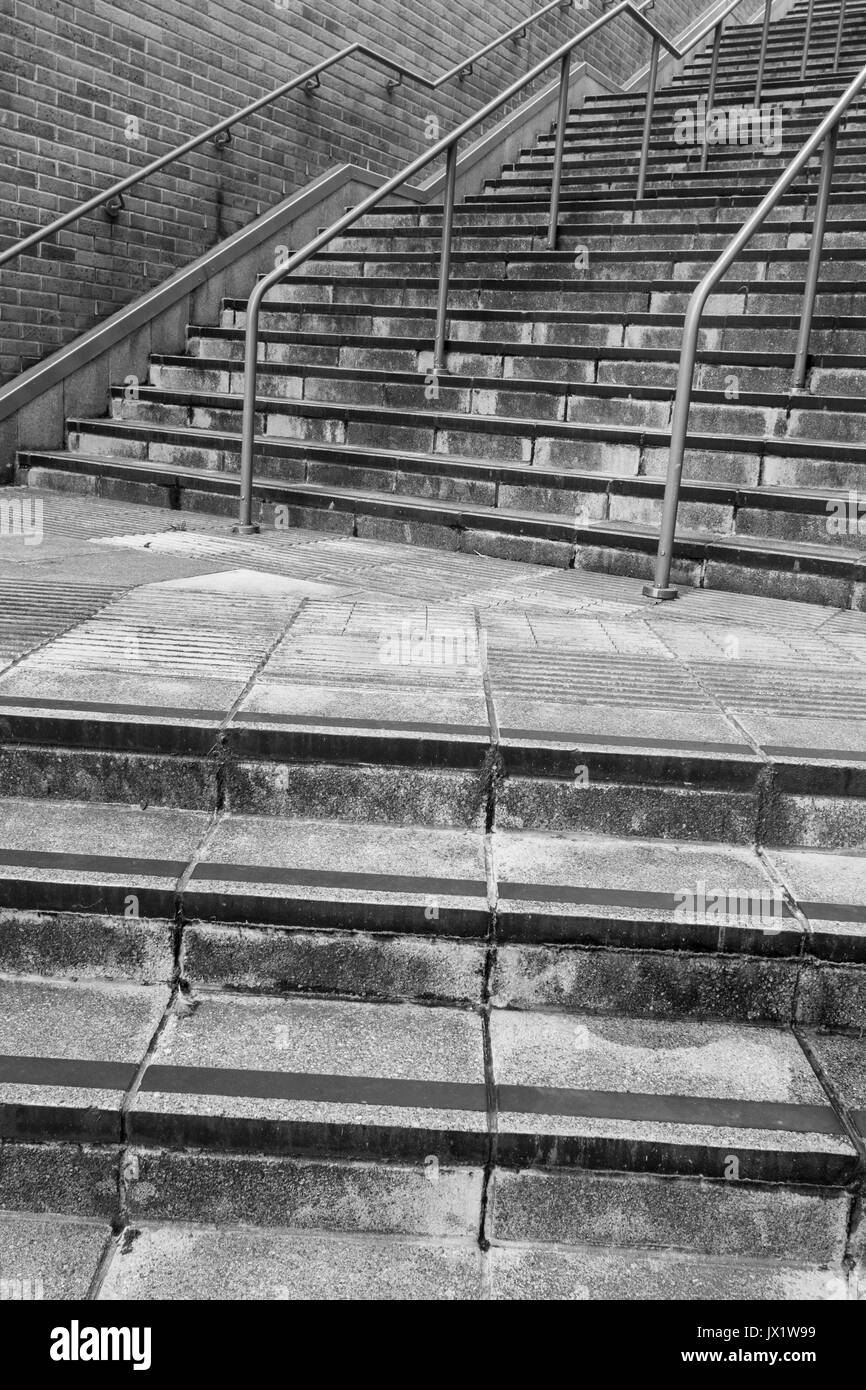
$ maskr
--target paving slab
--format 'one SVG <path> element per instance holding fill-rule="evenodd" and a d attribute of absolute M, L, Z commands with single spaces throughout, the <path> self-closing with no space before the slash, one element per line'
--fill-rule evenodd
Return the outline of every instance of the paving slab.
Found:
<path fill-rule="evenodd" d="M 738 730 L 710 705 L 691 709 L 676 705 L 663 708 L 647 706 L 635 709 L 633 700 L 623 698 L 619 704 L 613 691 L 607 691 L 603 704 L 566 695 L 559 701 L 519 698 L 498 692 L 494 679 L 494 704 L 501 735 L 505 743 L 544 746 L 550 744 L 623 749 L 636 751 L 665 749 L 701 754 L 722 752 L 728 755 L 753 756 L 753 748 Z"/>
<path fill-rule="evenodd" d="M 202 993 L 173 1014 L 162 1034 L 128 1118 L 133 1142 L 206 1145 L 274 1153 L 326 1151 L 349 1157 L 367 1156 L 479 1160 L 487 1150 L 487 1101 L 480 1017 L 466 1011 L 408 1005 L 381 1005 Z"/>
<path fill-rule="evenodd" d="M 824 853 L 814 850 L 781 849 L 770 848 L 765 853 L 789 888 L 808 922 L 810 947 L 816 954 L 840 961 L 866 962 L 866 855 L 859 853 Z"/>
<path fill-rule="evenodd" d="M 852 1282 L 841 1264 L 831 1268 L 744 1260 L 727 1260 L 690 1256 L 672 1252 L 651 1254 L 632 1250 L 565 1249 L 557 1247 L 512 1247 L 493 1245 L 490 1252 L 490 1295 L 494 1300 L 631 1301 L 766 1301 L 848 1301 L 857 1297 Z"/>
<path fill-rule="evenodd" d="M 97 1273 L 100 1260 L 111 1234 L 111 1227 L 104 1223 L 83 1221 L 61 1216 L 33 1216 L 0 1212 L 0 1302 L 24 1302 L 84 1300 Z"/>
<path fill-rule="evenodd" d="M 285 1230 L 227 1230 L 180 1226 L 131 1228 L 124 1233 L 99 1295 L 101 1300 L 212 1300 L 301 1301 L 472 1300 L 482 1297 L 482 1257 L 476 1243 L 342 1236 Z"/>
<path fill-rule="evenodd" d="M 747 735 L 774 761 L 805 761 L 845 765 L 866 763 L 866 719 L 861 711 L 857 717 L 839 718 L 839 700 L 829 697 L 820 711 L 808 714 L 785 714 L 753 708 L 731 707 L 731 711 Z"/>
<path fill-rule="evenodd" d="M 824 1076 L 843 1105 L 846 1115 L 866 1145 L 866 1038 L 808 1030 L 805 1035 L 809 1046 Z"/>
<path fill-rule="evenodd" d="M 221 821 L 198 860 L 184 896 L 184 909 L 188 917 L 206 920 L 247 921 L 268 925 L 414 930 L 452 935 L 484 935 L 489 927 L 484 841 L 478 832 L 427 828 L 408 828 L 231 816 Z"/>
<path fill-rule="evenodd" d="M 39 800 L 7 800 L 0 803 L 0 907 L 39 912 L 55 909 L 82 915 L 114 913 L 129 922 L 144 917 L 174 920 L 178 884 L 210 826 L 210 817 L 203 812 Z"/>
<path fill-rule="evenodd" d="M 120 1112 L 171 996 L 168 988 L 124 985 L 52 983 L 7 977 L 0 980 L 0 1135 L 4 1139 L 62 1139 L 74 1142 L 120 1142 Z"/>
<path fill-rule="evenodd" d="M 753 850 L 745 847 L 571 834 L 537 834 L 504 830 L 495 833 L 492 840 L 500 928 L 504 939 L 531 939 L 617 946 L 639 945 L 647 948 L 700 946 L 717 950 L 790 955 L 800 952 L 803 931 L 778 885 L 771 878 Z"/>
<path fill-rule="evenodd" d="M 584 1166 L 651 1167 L 656 1171 L 724 1176 L 729 1169 L 740 1180 L 846 1182 L 856 1169 L 855 1151 L 793 1034 L 782 1030 L 722 1023 L 600 1017 L 589 1015 L 496 1011 L 491 1018 L 493 1061 L 499 1104 L 499 1153 L 513 1161 L 577 1161 Z"/>

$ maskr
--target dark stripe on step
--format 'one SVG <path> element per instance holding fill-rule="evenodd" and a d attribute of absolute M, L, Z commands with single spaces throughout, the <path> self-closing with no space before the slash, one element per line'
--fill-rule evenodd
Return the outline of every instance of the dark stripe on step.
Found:
<path fill-rule="evenodd" d="M 28 697 L 4 696 L 0 699 L 0 707 L 36 710 L 58 710 L 154 718 L 175 718 L 194 721 L 220 722 L 226 718 L 227 710 L 203 710 L 162 706 L 149 706 Z"/>
<path fill-rule="evenodd" d="M 535 884 L 500 882 L 499 887 L 500 899 L 543 902 L 588 903 L 613 906 L 640 907 L 669 911 L 678 908 L 680 894 L 638 890 L 627 890 L 547 884 Z M 731 899 L 745 897 L 756 907 L 757 911 L 737 914 L 731 912 L 719 914 L 725 916 L 739 915 L 760 918 L 766 915 L 759 907 L 763 900 L 773 903 L 772 889 L 769 885 L 762 895 L 758 888 L 748 893 L 737 894 L 730 890 L 708 888 L 706 894 L 708 900 L 723 892 Z M 792 919 L 796 916 L 783 901 L 779 915 Z"/>
<path fill-rule="evenodd" d="M 749 745 L 742 743 L 719 743 L 669 739 L 647 739 L 631 736 L 589 736 L 579 731 L 556 731 L 536 729 L 518 729 L 504 728 L 499 732 L 502 739 L 564 744 L 570 747 L 634 747 L 652 749 L 677 750 L 687 749 L 698 753 L 743 754 L 754 756 L 754 751 Z"/>
<path fill-rule="evenodd" d="M 472 880 L 458 880 L 420 877 L 411 875 L 389 875 L 273 867 L 237 865 L 215 863 L 197 865 L 191 880 L 192 885 L 199 881 L 262 884 L 282 884 L 327 889 L 434 896 L 471 897 L 479 896 L 486 899 L 487 887 L 485 882 Z"/>
<path fill-rule="evenodd" d="M 801 910 L 807 918 L 825 921 L 839 921 L 859 923 L 866 923 L 866 905 L 860 904 L 834 904 L 800 901 Z"/>
<path fill-rule="evenodd" d="M 808 748 L 792 746 L 772 745 L 765 745 L 763 750 L 767 755 L 772 757 L 811 760 L 819 759 L 836 761 L 848 764 L 866 762 L 866 751 L 861 752 L 848 750 L 840 750 L 821 748 Z"/>
<path fill-rule="evenodd" d="M 254 724 L 272 724 L 288 726 L 375 730 L 384 734 L 407 731 L 451 735 L 468 735 L 489 738 L 489 730 L 486 726 L 439 723 L 392 721 L 352 719 L 313 715 L 268 713 L 239 711 L 233 718 L 233 725 Z"/>
<path fill-rule="evenodd" d="M 385 726 L 381 720 L 348 719 L 314 715 L 247 712 L 242 711 L 234 716 L 233 724 L 271 724 L 288 726 L 375 730 L 385 734 L 404 731 L 489 738 L 488 726 L 424 722 L 390 722 Z M 62 710 L 66 712 L 98 713 L 139 718 L 170 718 L 193 722 L 203 721 L 222 723 L 229 711 L 147 706 L 68 700 L 5 696 L 0 698 L 0 707 L 33 710 Z"/>
<path fill-rule="evenodd" d="M 393 1078 L 359 1077 L 318 1074 L 154 1065 L 147 1070 L 139 1091 L 144 1094 L 202 1095 L 431 1110 L 448 1109 L 484 1114 L 488 1105 L 484 1084 Z M 843 1128 L 830 1107 L 779 1102 L 630 1093 L 513 1085 L 497 1087 L 500 1111 L 585 1118 L 843 1135 Z M 116 1090 L 129 1088 L 137 1068 L 131 1064 L 96 1061 L 0 1057 L 0 1083 Z"/>
<path fill-rule="evenodd" d="M 178 879 L 185 871 L 189 861 L 166 861 L 117 856 L 99 856 L 71 853 L 9 849 L 0 849 L 0 868 L 28 868 L 63 871 L 93 875 L 108 874 L 124 877 L 152 877 Z"/>
<path fill-rule="evenodd" d="M 0 1084 L 81 1088 L 86 1089 L 127 1091 L 132 1084 L 137 1071 L 137 1064 L 112 1062 L 6 1056 L 0 1055 Z"/>
<path fill-rule="evenodd" d="M 488 887 L 484 881 L 400 875 L 356 873 L 274 866 L 213 863 L 198 865 L 189 883 L 273 884 L 326 890 L 436 897 L 474 897 L 486 899 Z M 173 861 L 0 848 L 0 869 L 24 868 L 91 875 L 111 875 L 131 882 L 142 877 L 179 879 L 188 866 L 187 861 Z M 574 885 L 515 883 L 504 881 L 499 884 L 499 898 L 504 901 L 589 904 L 675 912 L 680 894 Z M 866 923 L 866 905 L 800 902 L 802 913 L 815 920 Z M 761 891 L 757 888 L 746 893 L 756 912 L 720 914 L 763 920 Z M 781 917 L 795 921 L 795 915 L 786 903 L 781 904 Z M 725 889 L 709 888 L 707 898 Z M 772 888 L 768 886 L 763 895 L 771 901 Z"/>

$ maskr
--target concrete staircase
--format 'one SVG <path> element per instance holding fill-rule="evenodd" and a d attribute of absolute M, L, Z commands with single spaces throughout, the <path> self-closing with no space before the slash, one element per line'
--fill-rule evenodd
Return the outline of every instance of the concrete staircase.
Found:
<path fill-rule="evenodd" d="M 773 27 L 765 97 L 783 111 L 779 150 L 712 146 L 707 172 L 699 170 L 701 150 L 676 143 L 677 114 L 706 94 L 708 57 L 696 59 L 658 98 L 646 198 L 633 199 L 642 112 L 641 96 L 591 98 L 570 117 L 559 250 L 544 249 L 553 136 L 543 138 L 458 210 L 447 375 L 430 378 L 440 212 L 382 208 L 274 293 L 265 307 L 256 471 L 256 510 L 264 524 L 282 523 L 572 567 L 646 576 L 655 550 L 682 317 L 688 293 L 866 56 L 866 4 L 849 5 L 841 69 L 832 73 L 836 7 L 818 4 L 809 72 L 801 83 L 796 56 L 805 21 L 803 3 Z M 817 167 L 794 188 L 709 303 L 703 326 L 677 549 L 678 582 L 850 607 L 862 607 L 866 569 L 858 526 L 827 527 L 836 506 L 861 486 L 865 320 L 862 310 L 866 104 L 859 102 L 842 131 L 806 392 L 789 391 Z M 218 326 L 190 325 L 187 356 L 153 356 L 149 382 L 136 391 L 117 385 L 108 419 L 70 419 L 67 452 L 22 454 L 20 473 L 35 484 L 184 507 L 234 511 L 237 480 L 244 303 L 227 300 Z M 739 26 L 725 37 L 716 106 L 750 103 L 755 70 L 756 27 Z"/>
<path fill-rule="evenodd" d="M 64 589 L 21 613 L 34 632 L 0 676 L 0 1278 L 61 1241 L 67 1285 L 92 1297 L 310 1297 L 840 1299 L 862 1297 L 866 1155 L 866 635 L 861 617 L 790 601 L 861 608 L 861 552 L 824 536 L 827 498 L 857 483 L 862 344 L 857 116 L 844 134 L 828 245 L 809 393 L 794 406 L 786 390 L 804 253 L 805 186 L 791 200 L 707 317 L 679 553 L 685 581 L 789 600 L 688 593 L 678 604 L 651 605 L 630 577 L 554 573 L 544 565 L 644 574 L 652 549 L 683 294 L 783 159 L 713 150 L 708 174 L 658 138 L 646 201 L 631 199 L 640 102 L 605 97 L 572 118 L 562 251 L 541 250 L 548 140 L 461 208 L 449 369 L 435 402 L 425 402 L 436 213 L 384 212 L 283 290 L 266 314 L 257 497 L 265 521 L 283 506 L 293 530 L 237 541 L 194 514 L 186 535 L 156 512 L 146 554 L 200 562 L 202 574 L 94 592 L 89 612 Z M 226 304 L 220 327 L 191 327 L 189 357 L 154 357 L 151 383 L 104 420 L 72 420 L 69 452 L 21 458 L 33 486 L 230 513 L 235 503 L 242 305 Z M 803 88 L 786 75 L 804 7 L 773 28 L 771 90 L 797 100 L 801 124 L 785 130 L 791 149 L 845 80 L 829 73 L 830 7 L 818 4 L 814 65 Z M 726 38 L 722 99 L 747 92 L 754 37 L 742 29 Z M 658 133 L 704 86 L 700 59 L 659 99 Z M 850 3 L 844 61 L 866 59 L 866 4 Z M 114 533 L 128 538 L 145 524 L 126 507 Z M 392 541 L 484 553 L 431 556 Z M 378 541 L 353 561 L 341 535 Z"/>
<path fill-rule="evenodd" d="M 0 683 L 0 1273 L 43 1222 L 64 1245 L 104 1232 L 85 1284 L 93 1297 L 225 1297 L 333 1296 L 850 1299 L 862 1292 L 866 989 L 865 746 L 844 753 L 811 708 L 838 699 L 854 721 L 866 698 L 859 616 L 788 606 L 792 622 L 738 598 L 739 667 L 720 650 L 731 610 L 704 630 L 676 606 L 643 602 L 634 581 L 562 575 L 569 587 L 528 598 L 525 618 L 508 583 L 531 590 L 533 567 L 422 552 L 431 593 L 436 565 L 459 563 L 488 589 L 478 606 L 339 595 L 329 585 L 357 586 L 343 540 L 310 543 L 304 580 L 277 577 L 286 542 L 170 532 L 158 512 L 145 554 L 251 555 L 278 573 L 213 573 L 94 596 L 95 611 L 7 670 Z M 457 632 L 475 613 L 485 640 L 450 662 L 382 661 L 382 632 Z M 361 562 L 380 577 L 403 570 L 394 547 Z M 787 713 L 776 717 L 770 687 L 784 687 Z"/>

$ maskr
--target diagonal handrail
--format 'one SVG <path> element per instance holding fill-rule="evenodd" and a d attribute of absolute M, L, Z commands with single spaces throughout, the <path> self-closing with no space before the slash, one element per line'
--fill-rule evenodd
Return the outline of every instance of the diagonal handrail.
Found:
<path fill-rule="evenodd" d="M 407 78 L 428 90 L 435 91 L 454 78 L 470 73 L 475 63 L 537 23 L 553 11 L 570 9 L 576 0 L 550 0 L 545 5 L 436 78 L 430 79 L 412 65 L 404 64 L 375 46 L 362 42 L 355 42 L 340 49 L 283 84 L 194 137 L 71 210 L 44 228 L 38 230 L 0 254 L 0 268 L 99 207 L 114 203 L 122 207 L 123 193 L 210 141 L 222 146 L 230 142 L 232 128 L 299 87 L 309 90 L 320 85 L 320 74 L 356 55 L 363 55 L 399 74 L 399 78 L 388 80 L 388 89 L 393 90 Z"/>
<path fill-rule="evenodd" d="M 620 16 L 628 16 L 653 38 L 646 98 L 646 114 L 638 178 L 638 198 L 642 197 L 647 167 L 660 47 L 677 59 L 683 58 L 713 30 L 720 32 L 725 20 L 744 0 L 731 0 L 680 47 L 653 24 L 643 12 L 651 7 L 654 0 L 622 0 L 564 43 L 447 135 L 259 281 L 249 298 L 246 314 L 244 393 L 241 447 L 239 532 L 254 533 L 260 528 L 252 522 L 253 469 L 255 445 L 256 389 L 261 306 L 267 293 L 441 155 L 446 155 L 441 256 L 433 365 L 435 373 L 445 370 L 446 325 L 456 187 L 457 151 L 461 140 L 501 107 L 556 64 L 561 68 L 556 149 L 554 160 L 548 245 L 554 248 L 557 239 L 559 195 L 567 113 L 571 55 L 580 44 Z M 766 0 L 765 14 L 769 12 L 774 0 Z"/>
<path fill-rule="evenodd" d="M 819 148 L 824 144 L 820 177 L 816 197 L 811 241 L 791 390 L 795 392 L 804 388 L 813 313 L 823 248 L 839 124 L 855 99 L 866 89 L 866 65 L 833 106 L 692 293 L 686 309 L 674 407 L 672 414 L 670 448 L 658 547 L 653 584 L 644 585 L 644 595 L 662 601 L 677 598 L 677 588 L 670 583 L 678 508 L 700 324 L 709 295 Z"/>

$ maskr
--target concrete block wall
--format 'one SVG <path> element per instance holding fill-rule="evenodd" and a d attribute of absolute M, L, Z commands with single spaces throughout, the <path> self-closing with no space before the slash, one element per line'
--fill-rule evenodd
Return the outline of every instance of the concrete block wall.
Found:
<path fill-rule="evenodd" d="M 175 0 L 86 0 L 6 0 L 0 67 L 1 250 L 347 43 L 366 39 L 433 78 L 541 6 L 532 0 L 425 0 L 364 0 L 363 4 L 337 0 L 200 0 L 180 7 Z M 431 93 L 408 81 L 389 95 L 385 69 L 359 58 L 323 75 L 320 90 L 293 93 L 237 129 L 227 149 L 206 146 L 127 195 L 127 207 L 114 223 L 100 209 L 30 255 L 0 270 L 0 382 L 8 381 L 91 328 L 323 173 L 346 161 L 389 174 L 423 150 L 431 114 L 446 132 L 600 12 L 604 0 L 580 0 L 580 6 L 553 12 L 523 38 L 480 61 L 471 75 Z M 617 81 L 627 78 L 647 59 L 648 40 L 632 23 L 620 20 L 594 38 L 581 54 Z M 707 8 L 707 0 L 657 0 L 652 16 L 669 33 L 678 33 Z"/>

